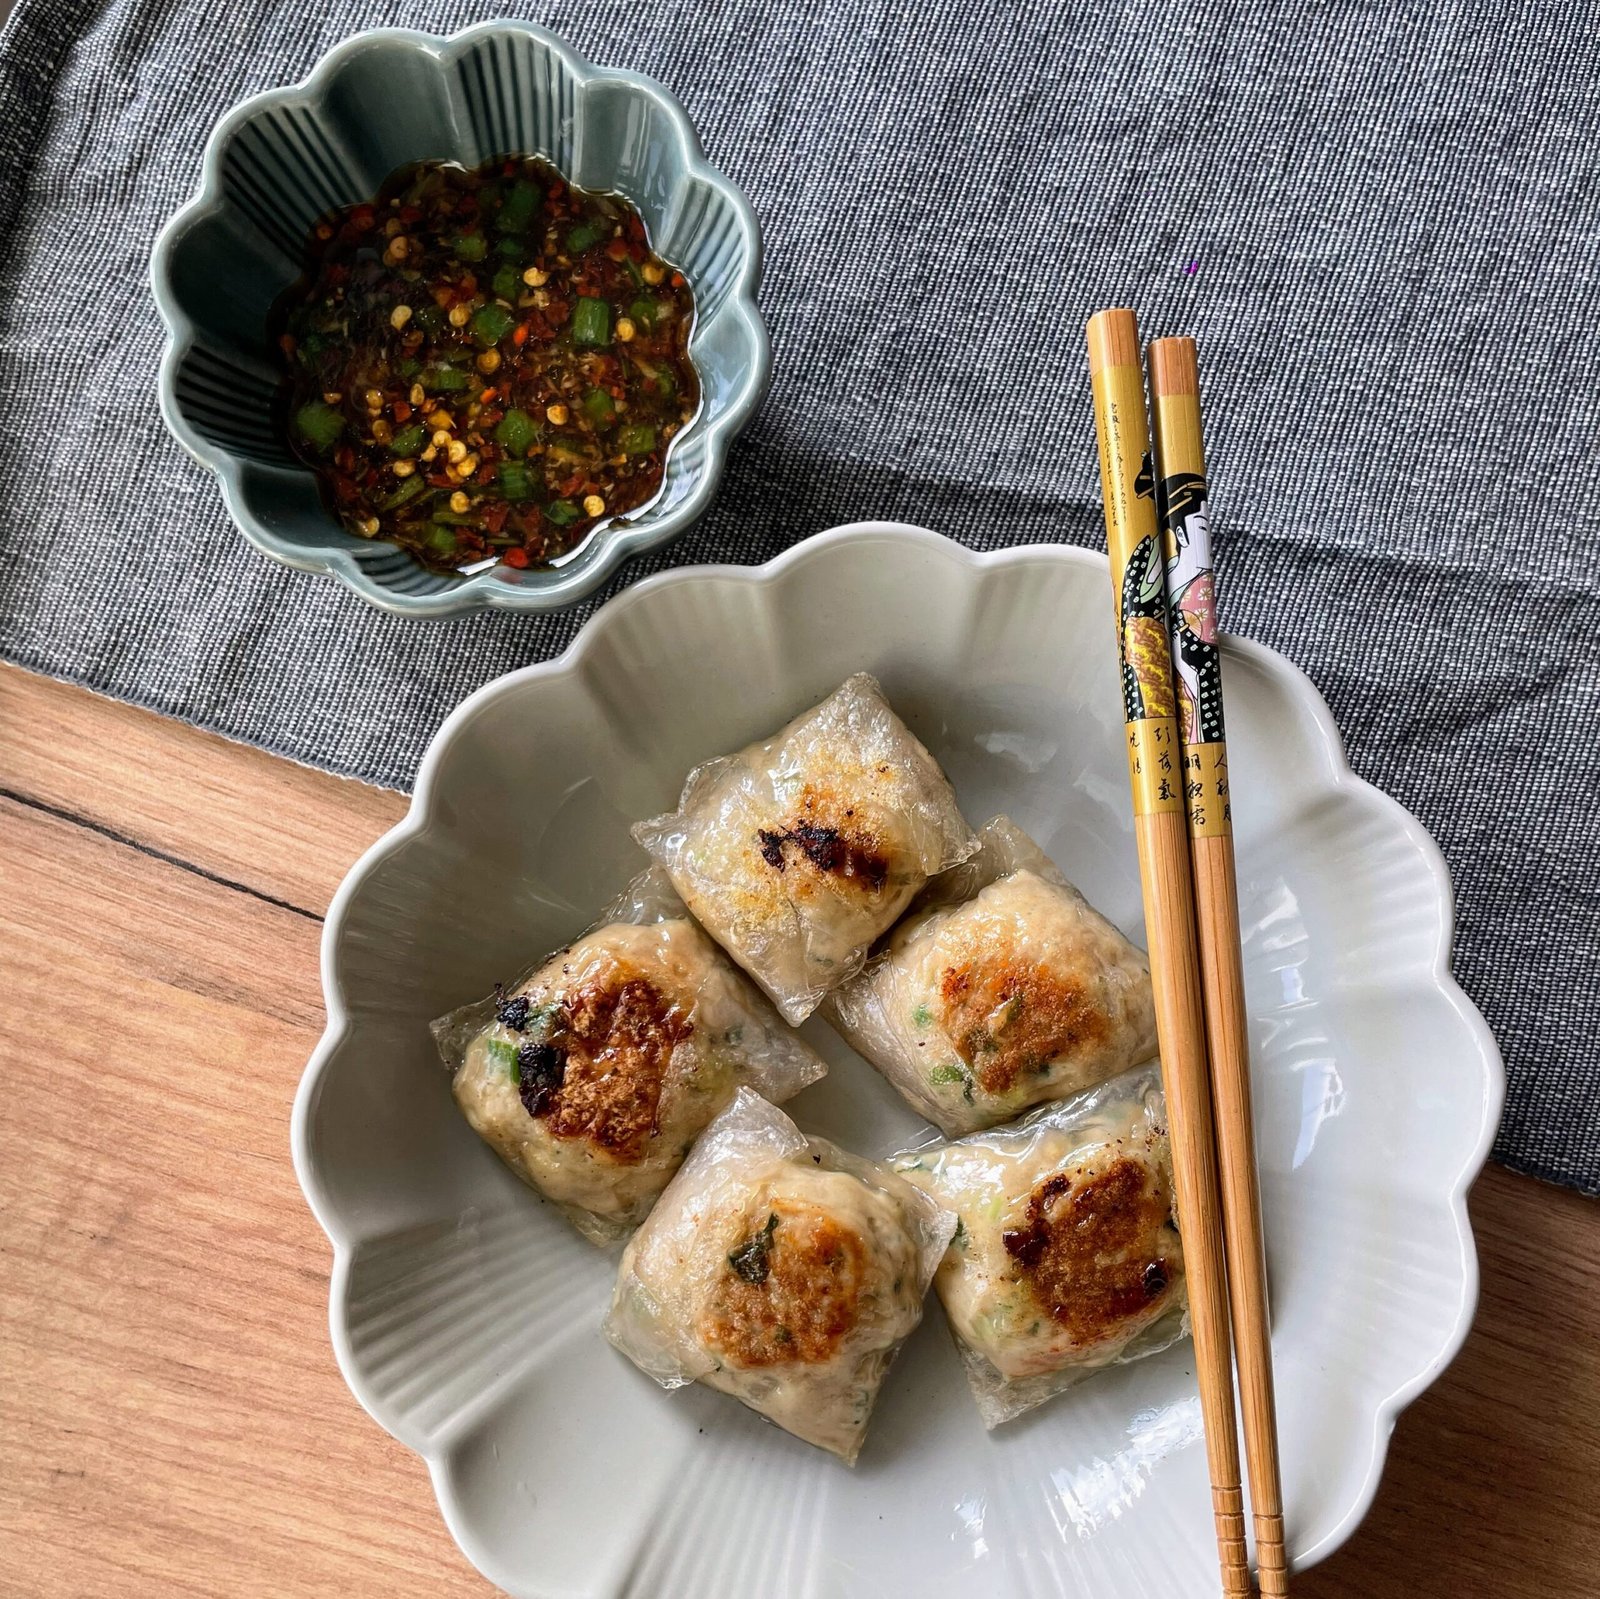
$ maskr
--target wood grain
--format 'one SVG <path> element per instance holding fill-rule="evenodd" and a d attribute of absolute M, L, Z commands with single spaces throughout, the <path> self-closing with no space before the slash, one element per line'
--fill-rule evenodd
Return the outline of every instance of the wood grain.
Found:
<path fill-rule="evenodd" d="M 316 917 L 354 855 L 403 811 L 402 799 L 309 773 L 135 710 L 0 669 L 0 872 L 0 1391 L 0 1594 L 7 1599 L 256 1599 L 416 1599 L 492 1593 L 453 1547 L 421 1463 L 360 1411 L 335 1368 L 326 1330 L 328 1247 L 301 1200 L 289 1163 L 286 1128 L 294 1087 L 320 1027 Z M 1295 1583 L 1296 1599 L 1413 1599 L 1493 1593 L 1500 1599 L 1571 1599 L 1592 1593 L 1600 1524 L 1592 1490 L 1600 1465 L 1600 1210 L 1583 1198 L 1492 1169 L 1473 1196 L 1484 1278 L 1481 1316 L 1461 1358 L 1400 1422 L 1379 1503 L 1347 1548 Z"/>
<path fill-rule="evenodd" d="M 1289 1592 L 1278 1448 L 1269 1310 L 1250 1079 L 1249 1033 L 1244 991 L 1233 839 L 1227 834 L 1190 837 L 1196 918 L 1216 1129 L 1219 1184 L 1225 1225 L 1230 1314 L 1256 1551 L 1258 1584 L 1264 1599 L 1282 1599 Z"/>
<path fill-rule="evenodd" d="M 1164 810 L 1134 817 L 1179 1224 L 1220 1562 L 1221 1593 L 1246 1596 L 1252 1591 L 1235 1412 L 1227 1277 L 1186 817 L 1182 810 Z"/>

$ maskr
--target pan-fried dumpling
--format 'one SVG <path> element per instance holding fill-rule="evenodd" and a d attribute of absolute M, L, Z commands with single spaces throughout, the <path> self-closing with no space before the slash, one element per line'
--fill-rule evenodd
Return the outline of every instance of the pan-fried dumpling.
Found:
<path fill-rule="evenodd" d="M 1152 991 L 1146 957 L 1085 901 L 1026 833 L 1002 816 L 980 830 L 981 849 L 969 860 L 932 882 L 863 972 L 829 996 L 824 1014 L 853 1047 L 882 1072 L 910 1103 L 952 1136 L 1009 1120 L 1035 1105 L 1070 1095 L 1147 1060 L 1157 1048 Z"/>
<path fill-rule="evenodd" d="M 710 1127 L 624 1252 L 605 1329 L 612 1343 L 664 1387 L 698 1381 L 732 1395 L 789 1432 L 854 1463 L 881 1382 L 898 1346 L 919 1322 L 929 1281 L 955 1226 L 954 1218 L 927 1195 L 880 1166 L 803 1135 L 785 1114 L 745 1089 Z"/>
<path fill-rule="evenodd" d="M 454 1070 L 454 1097 L 470 1124 L 521 1178 L 564 1209 L 581 1231 L 597 1243 L 613 1242 L 642 1220 L 702 1130 L 745 1084 L 781 1102 L 826 1072 L 822 1060 L 785 1027 L 768 1002 L 691 920 L 656 869 L 637 879 L 600 925 L 504 990 L 433 1023 L 442 1054 Z"/>
<path fill-rule="evenodd" d="M 677 811 L 638 824 L 633 836 L 669 870 L 675 889 L 702 924 L 767 992 L 790 1023 L 803 1021 L 826 993 L 858 971 L 873 940 L 889 928 L 929 877 L 969 855 L 976 844 L 939 765 L 892 711 L 874 679 L 861 673 L 770 738 L 696 768 L 686 781 Z"/>
<path fill-rule="evenodd" d="M 1187 1332 L 1183 1249 L 1176 1225 L 1168 1139 L 1158 1071 L 1153 1063 L 1076 1097 L 1041 1109 L 1018 1124 L 906 1153 L 890 1164 L 959 1216 L 958 1227 L 934 1280 L 981 1413 L 990 1428 L 1025 1412 L 1098 1368 L 1143 1357 L 1169 1345 Z"/>

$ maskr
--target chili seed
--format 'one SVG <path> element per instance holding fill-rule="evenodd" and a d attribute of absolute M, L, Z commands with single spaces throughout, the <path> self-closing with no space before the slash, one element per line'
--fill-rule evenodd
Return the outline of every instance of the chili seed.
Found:
<path fill-rule="evenodd" d="M 485 375 L 490 375 L 497 371 L 501 363 L 501 357 L 498 350 L 490 349 L 479 354 L 476 361 L 477 369 Z"/>
<path fill-rule="evenodd" d="M 398 304 L 392 311 L 390 317 L 391 326 L 397 330 L 403 329 L 410 320 L 413 314 L 412 308 L 405 304 Z"/>
<path fill-rule="evenodd" d="M 430 443 L 427 447 L 422 450 L 419 458 L 424 462 L 432 462 L 437 456 L 437 448 Z"/>
<path fill-rule="evenodd" d="M 412 385 L 408 397 L 410 403 L 414 406 L 422 406 L 426 399 L 426 393 L 420 382 Z"/>
<path fill-rule="evenodd" d="M 373 421 L 371 431 L 374 442 L 385 444 L 391 442 L 393 435 L 391 425 L 386 421 L 380 418 Z"/>
<path fill-rule="evenodd" d="M 359 524 L 362 533 L 370 537 L 376 535 L 380 530 L 380 520 L 376 517 L 370 517 L 361 520 Z"/>
<path fill-rule="evenodd" d="M 416 470 L 416 463 L 412 460 L 403 458 L 394 461 L 391 466 L 392 472 L 398 477 L 404 478 L 409 476 Z"/>
<path fill-rule="evenodd" d="M 465 513 L 470 507 L 470 500 L 467 494 L 461 490 L 457 490 L 451 496 L 449 501 L 450 509 L 456 513 Z"/>
<path fill-rule="evenodd" d="M 464 441 L 457 440 L 450 440 L 446 447 L 448 460 L 453 464 L 461 462 L 468 453 L 468 448 Z"/>
<path fill-rule="evenodd" d="M 547 419 L 552 425 L 559 426 L 566 424 L 569 415 L 567 406 L 558 403 L 547 406 L 545 414 Z"/>
<path fill-rule="evenodd" d="M 441 428 L 433 433 L 430 441 L 433 446 L 439 448 L 447 448 L 452 441 L 451 435 L 448 430 Z"/>
<path fill-rule="evenodd" d="M 585 514 L 591 517 L 599 517 L 605 513 L 605 501 L 597 494 L 590 494 L 584 498 L 582 503 Z"/>
<path fill-rule="evenodd" d="M 652 261 L 644 264 L 641 269 L 641 274 L 646 283 L 653 285 L 661 284 L 665 276 L 664 268 Z"/>
<path fill-rule="evenodd" d="M 524 283 L 531 287 L 539 287 L 548 282 L 549 277 L 548 273 L 536 267 L 529 267 L 522 275 Z"/>
<path fill-rule="evenodd" d="M 451 325 L 458 328 L 465 326 L 471 317 L 471 309 L 463 303 L 452 307 L 448 314 L 448 319 Z"/>
<path fill-rule="evenodd" d="M 615 335 L 619 341 L 626 343 L 632 341 L 636 332 L 635 324 L 628 318 L 624 317 L 618 319 L 615 325 Z"/>
<path fill-rule="evenodd" d="M 324 402 L 330 405 L 337 405 L 342 399 L 342 393 L 338 391 L 327 391 L 322 395 Z"/>

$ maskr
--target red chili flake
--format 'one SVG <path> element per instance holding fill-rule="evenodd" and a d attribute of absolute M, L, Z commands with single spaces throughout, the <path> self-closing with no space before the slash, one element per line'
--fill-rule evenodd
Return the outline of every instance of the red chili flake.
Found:
<path fill-rule="evenodd" d="M 444 473 L 427 475 L 426 481 L 432 486 L 440 488 L 453 488 L 458 486 L 452 478 Z"/>
<path fill-rule="evenodd" d="M 351 215 L 351 224 L 356 228 L 363 231 L 369 229 L 374 225 L 375 217 L 373 208 L 367 204 L 356 208 Z"/>
<path fill-rule="evenodd" d="M 513 342 L 516 347 L 520 348 L 526 343 L 529 336 L 529 325 L 525 323 L 518 326 L 513 334 Z"/>
<path fill-rule="evenodd" d="M 614 238 L 607 244 L 605 253 L 610 260 L 619 263 L 627 257 L 628 251 L 626 242 L 619 238 Z"/>
<path fill-rule="evenodd" d="M 507 502 L 500 501 L 482 506 L 481 513 L 483 524 L 491 534 L 498 535 L 502 530 L 511 509 Z M 485 474 L 479 473 L 479 481 L 486 481 Z"/>
<path fill-rule="evenodd" d="M 529 553 L 524 548 L 514 547 L 505 551 L 501 558 L 504 564 L 516 568 L 526 568 L 530 563 Z"/>
<path fill-rule="evenodd" d="M 414 204 L 400 208 L 398 215 L 401 222 L 408 225 L 417 222 L 423 215 L 422 209 Z"/>
<path fill-rule="evenodd" d="M 573 474 L 561 481 L 558 485 L 559 492 L 564 496 L 569 496 L 575 493 L 584 481 L 582 474 Z"/>
<path fill-rule="evenodd" d="M 674 271 L 671 277 L 671 285 L 675 288 L 681 288 L 685 286 L 685 280 L 681 272 Z"/>
<path fill-rule="evenodd" d="M 565 185 L 559 180 L 551 183 L 548 190 L 548 197 L 553 200 L 559 199 L 565 192 Z"/>
<path fill-rule="evenodd" d="M 646 236 L 642 219 L 636 214 L 631 214 L 626 218 L 625 225 L 626 231 L 630 239 L 640 243 L 644 242 Z"/>
<path fill-rule="evenodd" d="M 391 409 L 396 422 L 402 424 L 406 423 L 412 414 L 413 408 L 407 400 L 399 399 L 392 402 Z"/>
<path fill-rule="evenodd" d="M 278 341 L 281 349 L 286 356 L 292 357 L 296 348 L 296 341 L 292 335 L 286 333 L 281 335 Z"/>
<path fill-rule="evenodd" d="M 482 392 L 479 397 L 480 404 L 487 405 L 495 399 L 498 391 L 495 386 L 488 386 Z"/>

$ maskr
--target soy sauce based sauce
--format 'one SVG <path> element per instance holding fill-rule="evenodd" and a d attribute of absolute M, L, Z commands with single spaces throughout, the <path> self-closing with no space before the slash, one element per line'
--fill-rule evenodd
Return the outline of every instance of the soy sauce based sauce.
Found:
<path fill-rule="evenodd" d="M 471 169 L 430 161 L 396 171 L 373 201 L 341 209 L 318 222 L 308 243 L 305 275 L 277 302 L 272 326 L 287 369 L 280 420 L 292 451 L 313 469 L 326 505 L 350 533 L 400 544 L 434 570 L 458 570 L 496 561 L 518 567 L 546 565 L 572 550 L 596 528 L 649 503 L 661 489 L 668 449 L 696 413 L 700 387 L 687 351 L 695 307 L 684 276 L 650 250 L 642 219 L 625 200 L 574 188 L 541 159 L 517 157 Z"/>

